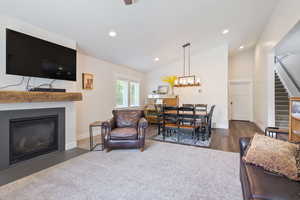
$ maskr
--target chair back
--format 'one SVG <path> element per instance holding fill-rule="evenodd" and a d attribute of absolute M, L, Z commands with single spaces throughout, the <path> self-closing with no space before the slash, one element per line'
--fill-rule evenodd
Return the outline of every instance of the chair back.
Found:
<path fill-rule="evenodd" d="M 199 112 L 207 114 L 207 104 L 197 104 L 195 105 L 196 113 Z"/>
<path fill-rule="evenodd" d="M 188 125 L 195 124 L 196 117 L 195 108 L 193 104 L 183 104 L 183 106 L 179 108 L 179 119 L 181 124 L 183 125 L 188 124 Z"/>
<path fill-rule="evenodd" d="M 215 105 L 213 105 L 210 109 L 210 111 L 208 115 L 208 126 L 210 130 L 211 128 L 213 114 L 215 107 Z"/>
<path fill-rule="evenodd" d="M 196 105 L 192 104 L 182 104 L 182 107 L 194 107 Z"/>
<path fill-rule="evenodd" d="M 127 128 L 125 127 L 136 128 L 138 125 L 138 121 L 144 116 L 144 112 L 145 111 L 141 110 L 125 109 L 123 110 L 113 110 L 113 116 L 115 120 L 117 129 L 118 128 Z"/>
<path fill-rule="evenodd" d="M 175 107 L 173 106 L 168 106 L 164 105 L 163 108 L 163 124 L 176 124 L 178 123 L 178 119 L 179 109 L 176 105 Z"/>

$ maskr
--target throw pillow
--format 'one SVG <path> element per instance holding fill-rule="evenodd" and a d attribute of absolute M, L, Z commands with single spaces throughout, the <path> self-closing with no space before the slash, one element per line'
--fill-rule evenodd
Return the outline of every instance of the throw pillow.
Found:
<path fill-rule="evenodd" d="M 257 166 L 263 167 L 265 170 L 277 173 L 285 176 L 293 180 L 300 181 L 299 156 L 299 147 L 298 145 L 283 141 L 257 134 L 253 138 L 250 145 L 247 150 L 246 154 L 244 155 L 243 160 L 247 163 L 253 164 Z"/>

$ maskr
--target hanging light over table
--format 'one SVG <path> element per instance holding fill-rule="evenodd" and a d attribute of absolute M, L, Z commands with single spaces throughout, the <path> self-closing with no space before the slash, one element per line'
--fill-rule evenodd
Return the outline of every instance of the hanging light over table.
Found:
<path fill-rule="evenodd" d="M 200 86 L 200 79 L 195 76 L 197 75 L 191 75 L 191 73 L 190 68 L 191 70 L 190 61 L 190 50 L 191 44 L 189 43 L 187 43 L 182 46 L 183 48 L 183 76 L 178 77 L 178 78 L 175 83 L 174 87 L 191 87 Z M 186 73 L 186 48 L 188 48 L 188 66 L 188 70 Z"/>

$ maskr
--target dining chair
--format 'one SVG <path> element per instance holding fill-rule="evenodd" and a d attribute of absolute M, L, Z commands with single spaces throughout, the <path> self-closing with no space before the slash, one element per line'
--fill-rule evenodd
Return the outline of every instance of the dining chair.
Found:
<path fill-rule="evenodd" d="M 162 134 L 161 133 L 161 132 L 163 125 L 163 109 L 164 105 L 162 104 L 155 104 L 154 107 L 155 107 L 156 117 L 156 124 L 158 127 L 158 135 Z"/>
<path fill-rule="evenodd" d="M 196 138 L 196 134 L 200 127 L 200 124 L 198 123 L 197 122 L 195 110 L 195 107 L 193 106 L 183 106 L 179 108 L 179 125 L 178 130 L 181 131 L 183 130 L 192 131 L 192 139 L 194 139 Z"/>
<path fill-rule="evenodd" d="M 179 123 L 178 118 L 179 111 L 177 106 L 173 107 L 174 106 L 168 106 L 164 105 L 163 107 L 162 118 L 162 124 L 163 138 L 165 139 L 166 134 L 172 134 L 177 132 Z"/>
<path fill-rule="evenodd" d="M 192 104 L 182 104 L 182 107 L 194 107 L 196 105 Z"/>
<path fill-rule="evenodd" d="M 196 113 L 201 112 L 205 113 L 206 115 L 207 113 L 207 104 L 195 104 Z"/>
<path fill-rule="evenodd" d="M 211 106 L 210 110 L 207 116 L 207 121 L 204 123 L 202 123 L 202 128 L 200 128 L 204 131 L 203 138 L 204 140 L 204 134 L 208 134 L 207 135 L 209 139 L 211 137 L 212 121 L 213 113 L 216 106 L 214 105 L 212 106 Z"/>

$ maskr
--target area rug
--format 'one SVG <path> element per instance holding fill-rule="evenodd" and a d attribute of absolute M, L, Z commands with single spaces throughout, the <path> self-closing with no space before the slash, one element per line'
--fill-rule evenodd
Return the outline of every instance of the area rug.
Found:
<path fill-rule="evenodd" d="M 236 153 L 225 152 L 202 148 L 196 148 L 191 146 L 177 145 L 152 141 L 143 153 L 137 150 L 115 150 L 108 153 L 104 152 L 90 152 L 40 172 L 4 186 L 0 187 L 0 199 L 3 200 L 154 200 L 242 200 L 242 192 L 239 180 L 239 155 Z"/>
<path fill-rule="evenodd" d="M 211 138 L 210 138 L 203 140 L 202 139 L 196 140 L 193 139 L 190 133 L 183 133 L 179 135 L 179 138 L 177 134 L 173 134 L 164 138 L 163 138 L 162 134 L 160 135 L 156 135 L 152 137 L 152 139 L 158 141 L 163 142 L 167 142 L 179 144 L 196 146 L 201 147 L 210 147 L 211 142 Z"/>

